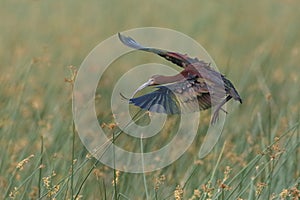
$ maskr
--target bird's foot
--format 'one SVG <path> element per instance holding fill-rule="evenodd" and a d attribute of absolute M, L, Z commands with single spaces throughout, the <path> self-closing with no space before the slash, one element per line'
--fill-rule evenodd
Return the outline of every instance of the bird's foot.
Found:
<path fill-rule="evenodd" d="M 228 112 L 222 108 L 220 108 L 224 113 L 228 114 Z"/>

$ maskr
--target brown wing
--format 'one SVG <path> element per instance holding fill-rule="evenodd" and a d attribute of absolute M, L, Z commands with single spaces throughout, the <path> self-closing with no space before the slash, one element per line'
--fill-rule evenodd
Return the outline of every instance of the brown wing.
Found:
<path fill-rule="evenodd" d="M 154 53 L 166 59 L 179 66 L 184 68 L 193 63 L 202 62 L 204 61 L 200 61 L 196 58 L 191 58 L 186 54 L 182 54 L 154 48 L 145 47 L 141 45 L 133 39 L 131 37 L 127 37 L 118 33 L 119 38 L 122 43 L 129 47 L 136 49 Z"/>
<path fill-rule="evenodd" d="M 191 76 L 197 76 L 203 78 L 204 82 L 207 82 L 204 84 L 207 84 L 210 91 L 214 90 L 218 91 L 220 90 L 224 91 L 224 88 L 223 75 L 216 71 L 212 68 L 211 69 L 210 64 L 196 58 L 192 58 L 190 57 L 186 54 L 182 54 L 154 48 L 145 47 L 136 42 L 135 40 L 130 37 L 128 37 L 124 36 L 119 33 L 119 38 L 123 44 L 124 44 L 132 48 L 145 51 L 154 53 L 186 69 L 181 72 L 181 73 L 184 77 L 188 78 Z"/>

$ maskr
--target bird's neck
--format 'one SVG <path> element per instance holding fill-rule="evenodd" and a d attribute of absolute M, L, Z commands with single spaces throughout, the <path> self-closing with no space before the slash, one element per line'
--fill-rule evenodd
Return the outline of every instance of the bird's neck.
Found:
<path fill-rule="evenodd" d="M 161 76 L 157 77 L 155 82 L 158 84 L 162 84 L 173 83 L 184 79 L 184 76 L 183 75 L 179 73 L 179 74 L 171 76 Z"/>

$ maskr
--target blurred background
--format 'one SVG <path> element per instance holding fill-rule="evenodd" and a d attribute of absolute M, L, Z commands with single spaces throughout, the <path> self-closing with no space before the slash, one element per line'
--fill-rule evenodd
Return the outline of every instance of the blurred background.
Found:
<path fill-rule="evenodd" d="M 0 189 L 2 198 L 27 199 L 113 199 L 207 199 L 259 199 L 296 197 L 299 193 L 300 154 L 299 149 L 300 137 L 298 124 L 299 120 L 299 89 L 300 23 L 299 2 L 295 0 L 281 0 L 245 1 L 231 0 L 224 2 L 191 0 L 193 1 L 101 1 L 93 0 L 86 2 L 75 0 L 58 1 L 42 0 L 3 0 L 0 4 L 0 80 L 1 104 L 0 125 Z M 119 172 L 102 165 L 89 156 L 73 128 L 72 119 L 72 77 L 90 51 L 103 40 L 115 34 L 129 29 L 149 26 L 170 28 L 181 32 L 191 37 L 201 44 L 213 58 L 219 69 L 233 82 L 243 99 L 243 104 L 229 103 L 228 108 L 229 114 L 226 121 L 221 139 L 210 155 L 199 161 L 197 154 L 203 135 L 199 134 L 195 141 L 185 154 L 173 164 L 163 169 L 151 173 L 133 174 Z M 113 118 L 105 104 L 97 104 L 100 125 L 110 134 L 115 129 Z M 199 126 L 199 132 L 207 129 L 210 120 L 203 120 Z M 109 98 L 109 90 L 104 87 L 99 98 Z M 121 72 L 116 70 L 107 76 L 106 85 L 111 85 L 109 79 Z M 169 141 L 173 126 L 168 126 L 164 138 Z M 152 144 L 160 143 L 161 138 L 151 140 Z M 123 66 L 131 66 L 130 60 L 126 60 Z"/>

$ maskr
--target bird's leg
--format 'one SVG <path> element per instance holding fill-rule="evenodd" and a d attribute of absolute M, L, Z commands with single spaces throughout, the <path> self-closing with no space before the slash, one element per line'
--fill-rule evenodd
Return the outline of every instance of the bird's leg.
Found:
<path fill-rule="evenodd" d="M 232 98 L 231 96 L 227 96 L 226 99 L 223 100 L 217 107 L 218 108 L 216 108 L 211 121 L 211 124 L 213 124 L 218 120 L 219 110 L 223 110 L 226 114 L 227 113 L 226 111 L 222 109 L 222 106 Z"/>
<path fill-rule="evenodd" d="M 228 114 L 228 112 L 221 107 L 220 110 L 221 110 L 225 113 Z"/>

